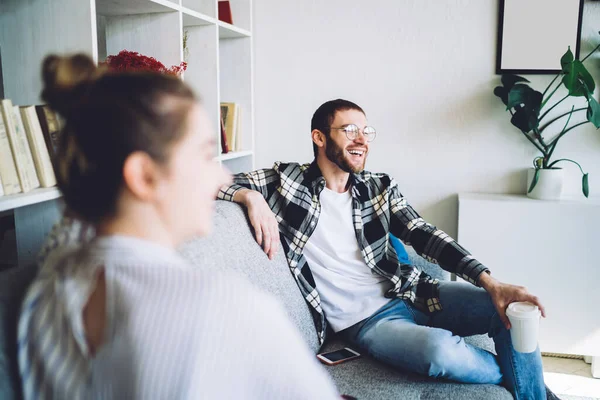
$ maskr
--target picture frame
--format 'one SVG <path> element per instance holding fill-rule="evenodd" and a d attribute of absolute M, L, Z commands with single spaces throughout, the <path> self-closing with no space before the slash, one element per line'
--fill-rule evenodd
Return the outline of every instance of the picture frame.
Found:
<path fill-rule="evenodd" d="M 538 0 L 499 0 L 499 12 L 496 67 L 496 74 L 555 74 L 561 71 L 560 59 L 569 47 L 577 60 L 579 59 L 581 30 L 584 0 L 562 0 L 558 1 Z"/>

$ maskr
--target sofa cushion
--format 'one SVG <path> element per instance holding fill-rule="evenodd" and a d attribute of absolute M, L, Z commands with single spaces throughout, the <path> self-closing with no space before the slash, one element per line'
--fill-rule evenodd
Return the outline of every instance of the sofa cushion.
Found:
<path fill-rule="evenodd" d="M 217 201 L 214 229 L 209 236 L 192 240 L 182 246 L 179 250 L 186 259 L 202 268 L 230 269 L 245 275 L 252 284 L 275 297 L 284 307 L 302 335 L 305 341 L 314 352 L 318 351 L 319 345 L 316 330 L 309 310 L 291 273 L 281 247 L 274 259 L 270 260 L 256 242 L 247 219 L 245 211 L 238 204 L 224 201 Z"/>
<path fill-rule="evenodd" d="M 25 293 L 28 286 L 34 278 L 37 272 L 37 267 L 33 265 L 30 266 L 13 268 L 0 273 L 0 399 L 4 399 L 8 400 L 21 398 L 21 387 L 17 362 L 17 325 L 20 307 Z"/>
<path fill-rule="evenodd" d="M 396 251 L 399 260 L 404 263 L 406 264 L 410 264 L 411 263 L 410 258 L 407 252 L 406 247 L 397 237 L 391 234 L 390 235 L 390 242 Z"/>
<path fill-rule="evenodd" d="M 340 393 L 351 395 L 359 399 L 376 399 L 380 400 L 393 399 L 431 399 L 446 400 L 513 399 L 512 395 L 505 388 L 495 385 L 484 385 L 462 384 L 430 378 L 411 373 L 402 372 L 375 360 L 367 355 L 362 355 L 360 358 L 333 366 L 325 366 L 326 370 L 330 375 L 336 384 Z M 333 351 L 345 347 L 350 347 L 343 340 L 337 338 L 325 344 L 322 351 Z"/>

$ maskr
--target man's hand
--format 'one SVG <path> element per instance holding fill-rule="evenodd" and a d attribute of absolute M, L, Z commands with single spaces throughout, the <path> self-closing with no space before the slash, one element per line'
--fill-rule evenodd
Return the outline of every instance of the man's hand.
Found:
<path fill-rule="evenodd" d="M 258 192 L 251 190 L 245 189 L 235 193 L 234 201 L 244 205 L 247 209 L 250 222 L 254 229 L 256 241 L 264 250 L 268 257 L 272 260 L 277 252 L 280 243 L 278 223 L 273 212 L 272 212 L 263 196 Z"/>
<path fill-rule="evenodd" d="M 483 272 L 480 277 L 479 284 L 489 293 L 502 321 L 507 329 L 510 329 L 511 325 L 509 320 L 506 314 L 506 310 L 509 304 L 513 302 L 517 302 L 526 301 L 534 304 L 538 306 L 544 318 L 546 316 L 544 308 L 537 297 L 529 293 L 525 287 L 517 286 L 503 283 L 493 278 L 487 273 Z"/>

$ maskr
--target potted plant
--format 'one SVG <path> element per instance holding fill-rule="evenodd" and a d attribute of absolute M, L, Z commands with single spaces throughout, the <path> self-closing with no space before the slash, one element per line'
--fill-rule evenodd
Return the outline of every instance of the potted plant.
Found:
<path fill-rule="evenodd" d="M 540 199 L 559 199 L 562 189 L 563 170 L 555 166 L 559 163 L 568 162 L 576 164 L 582 172 L 582 191 L 585 197 L 589 196 L 588 175 L 576 161 L 569 159 L 552 159 L 558 143 L 568 132 L 582 125 L 592 123 L 596 128 L 600 128 L 600 105 L 593 95 L 595 84 L 594 80 L 583 64 L 588 57 L 600 48 L 599 44 L 582 60 L 575 60 L 570 47 L 560 60 L 561 70 L 542 93 L 531 88 L 528 80 L 518 75 L 506 74 L 501 77 L 502 86 L 494 88 L 494 94 L 500 98 L 512 115 L 511 122 L 541 154 L 533 159 L 533 167 L 528 172 L 527 196 Z M 588 106 L 576 108 L 572 104 L 569 110 L 547 121 L 548 114 L 566 99 L 584 97 Z M 549 101 L 562 86 L 568 91 L 561 99 L 551 105 Z M 586 111 L 586 121 L 570 124 L 572 115 Z M 561 131 L 547 129 L 551 126 L 563 126 Z M 558 84 L 553 88 L 559 78 Z"/>

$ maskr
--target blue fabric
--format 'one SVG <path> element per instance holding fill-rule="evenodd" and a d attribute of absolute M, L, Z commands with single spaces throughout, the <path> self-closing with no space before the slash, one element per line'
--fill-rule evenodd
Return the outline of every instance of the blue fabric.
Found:
<path fill-rule="evenodd" d="M 410 259 L 408 254 L 403 244 L 398 238 L 391 234 L 390 235 L 390 241 L 397 253 L 399 261 L 404 264 L 408 264 L 411 265 Z"/>
<path fill-rule="evenodd" d="M 37 273 L 37 266 L 31 266 L 14 268 L 0 273 L 0 399 L 7 400 L 18 399 L 22 399 L 20 380 L 17 361 L 17 325 L 21 303 L 27 288 Z"/>
<path fill-rule="evenodd" d="M 341 332 L 342 336 L 373 357 L 399 369 L 437 378 L 443 378 L 462 383 L 493 384 L 503 384 L 517 400 L 525 399 L 546 400 L 546 395 L 540 350 L 530 353 L 519 353 L 514 350 L 509 331 L 503 325 L 488 294 L 485 290 L 466 283 L 452 282 L 440 282 L 440 299 L 444 308 L 441 312 L 431 315 L 420 312 L 405 300 L 393 299 L 369 318 Z M 498 356 L 465 342 L 464 336 L 487 333 L 493 338 Z"/>

